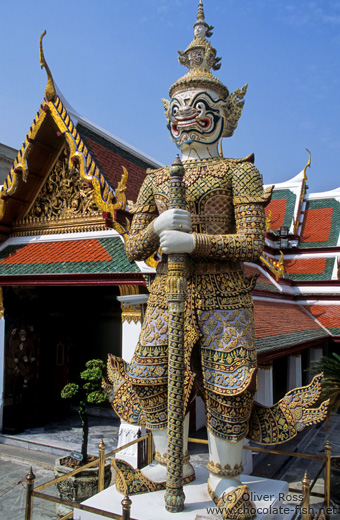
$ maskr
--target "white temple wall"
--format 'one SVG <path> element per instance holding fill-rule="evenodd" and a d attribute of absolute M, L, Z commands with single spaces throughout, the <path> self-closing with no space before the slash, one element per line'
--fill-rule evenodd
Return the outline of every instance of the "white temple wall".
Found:
<path fill-rule="evenodd" d="M 132 358 L 141 330 L 141 320 L 136 323 L 133 321 L 129 322 L 124 320 L 122 324 L 122 357 L 125 361 L 130 362 Z"/>
<path fill-rule="evenodd" d="M 122 357 L 125 361 L 130 362 L 136 347 L 140 335 L 144 312 L 143 306 L 147 301 L 148 295 L 137 294 L 127 294 L 117 298 L 120 302 L 122 306 Z M 140 436 L 142 428 L 138 426 L 131 425 L 121 420 L 118 436 L 118 447 L 122 446 L 136 439 Z M 137 444 L 136 444 L 118 453 L 118 457 L 126 461 L 137 468 Z M 131 290 L 137 291 L 138 287 Z"/>

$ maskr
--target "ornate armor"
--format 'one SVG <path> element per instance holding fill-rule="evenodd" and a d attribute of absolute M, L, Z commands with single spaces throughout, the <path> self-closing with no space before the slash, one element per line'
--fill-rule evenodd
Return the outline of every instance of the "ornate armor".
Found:
<path fill-rule="evenodd" d="M 251 292 L 255 282 L 254 277 L 249 279 L 244 275 L 242 262 L 256 260 L 261 254 L 264 245 L 265 229 L 264 206 L 270 196 L 270 190 L 264 193 L 260 174 L 249 159 L 237 160 L 215 158 L 207 160 L 184 162 L 187 199 L 187 210 L 191 213 L 195 247 L 188 263 L 187 274 L 187 298 L 185 308 L 185 409 L 197 392 L 204 398 L 207 408 L 207 426 L 216 436 L 235 441 L 242 439 L 247 433 L 255 386 L 251 384 L 256 365 L 256 357 Z M 157 267 L 157 275 L 151 286 L 148 307 L 138 345 L 131 363 L 120 366 L 121 374 L 131 384 L 143 411 L 149 429 L 161 429 L 167 426 L 167 296 L 166 290 L 167 272 L 167 255 L 163 256 Z M 129 258 L 135 260 L 145 260 L 157 251 L 159 244 L 158 235 L 154 232 L 152 222 L 159 214 L 168 209 L 169 168 L 163 168 L 149 173 L 142 187 L 136 204 L 133 209 L 134 216 L 126 248 Z"/>

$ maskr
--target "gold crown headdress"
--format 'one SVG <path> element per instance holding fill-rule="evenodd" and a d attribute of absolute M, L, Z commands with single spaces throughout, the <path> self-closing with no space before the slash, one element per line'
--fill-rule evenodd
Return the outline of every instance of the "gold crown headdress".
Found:
<path fill-rule="evenodd" d="M 211 36 L 213 27 L 208 24 L 205 20 L 202 0 L 199 0 L 198 9 L 197 20 L 194 25 L 194 38 L 185 51 L 178 51 L 179 56 L 178 59 L 181 64 L 189 68 L 189 72 L 176 81 L 169 89 L 169 94 L 171 98 L 177 93 L 185 91 L 192 88 L 197 88 L 210 89 L 216 92 L 221 98 L 227 100 L 224 107 L 226 124 L 223 133 L 223 137 L 229 137 L 234 133 L 244 105 L 244 98 L 247 88 L 247 84 L 230 94 L 227 87 L 217 78 L 212 74 L 211 69 L 215 70 L 219 70 L 221 66 L 221 58 L 216 57 L 217 52 L 206 38 Z"/>

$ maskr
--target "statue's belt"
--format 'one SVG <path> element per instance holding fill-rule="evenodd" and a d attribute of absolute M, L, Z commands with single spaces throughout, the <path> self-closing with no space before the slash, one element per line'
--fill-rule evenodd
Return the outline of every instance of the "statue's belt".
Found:
<path fill-rule="evenodd" d="M 208 274 L 221 274 L 236 273 L 243 274 L 242 263 L 229 263 L 225 262 L 221 263 L 212 262 L 200 263 L 195 263 L 192 261 L 188 260 L 186 264 L 184 274 L 187 276 L 201 275 Z M 167 261 L 163 262 L 159 263 L 156 269 L 157 274 L 164 275 L 168 273 L 168 266 Z"/>

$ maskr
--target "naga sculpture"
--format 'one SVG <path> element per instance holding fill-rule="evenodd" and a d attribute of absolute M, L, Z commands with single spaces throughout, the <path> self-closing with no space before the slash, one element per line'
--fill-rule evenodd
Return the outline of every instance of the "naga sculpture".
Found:
<path fill-rule="evenodd" d="M 219 59 L 207 38 L 211 36 L 212 27 L 206 23 L 202 4 L 200 0 L 193 40 L 184 52 L 179 51 L 179 62 L 189 68 L 189 72 L 172 85 L 169 92 L 171 101 L 163 100 L 170 136 L 181 152 L 184 171 L 185 209 L 169 208 L 170 167 L 149 171 L 132 211 L 134 215 L 126 247 L 128 258 L 135 260 L 146 260 L 160 248 L 162 252 L 155 279 L 151 285 L 148 306 L 140 337 L 131 363 L 109 356 L 108 371 L 111 384 L 105 386 L 113 407 L 119 416 L 129 423 L 144 425 L 153 431 L 155 450 L 155 462 L 139 471 L 123 461 L 115 459 L 117 490 L 132 495 L 166 488 L 168 453 L 168 418 L 176 408 L 176 403 L 168 401 L 168 313 L 171 305 L 168 300 L 170 267 L 168 259 L 181 261 L 186 253 L 183 290 L 185 294 L 184 313 L 184 366 L 179 368 L 179 380 L 183 387 L 183 410 L 184 432 L 183 453 L 178 453 L 178 461 L 184 467 L 179 476 L 185 485 L 195 478 L 194 470 L 189 461 L 187 446 L 189 404 L 198 393 L 205 402 L 209 446 L 208 491 L 215 504 L 222 509 L 225 519 L 250 519 L 257 515 L 248 488 L 241 484 L 243 442 L 246 437 L 260 444 L 276 444 L 290 440 L 302 427 L 325 418 L 327 403 L 318 408 L 311 408 L 320 395 L 320 376 L 307 387 L 291 391 L 273 407 L 267 408 L 253 402 L 256 385 L 256 358 L 252 290 L 256 280 L 245 276 L 242 262 L 257 262 L 264 247 L 266 228 L 264 208 L 270 199 L 271 189 L 263 190 L 261 175 L 254 165 L 252 155 L 243 159 L 224 159 L 218 146 L 222 138 L 232 136 L 242 112 L 247 85 L 230 94 L 227 87 L 210 72 L 220 67 Z"/>

